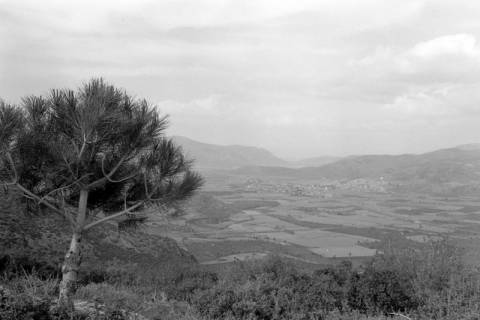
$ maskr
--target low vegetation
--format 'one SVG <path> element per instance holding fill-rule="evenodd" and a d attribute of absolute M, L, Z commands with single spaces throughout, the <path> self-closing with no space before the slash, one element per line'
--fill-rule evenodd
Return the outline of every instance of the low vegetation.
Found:
<path fill-rule="evenodd" d="M 261 261 L 235 262 L 219 274 L 199 266 L 171 266 L 167 268 L 153 268 L 139 272 L 134 265 L 106 265 L 97 269 L 85 271 L 81 278 L 81 284 L 75 294 L 76 314 L 71 314 L 66 318 L 92 319 L 185 319 L 381 319 L 388 317 L 419 319 L 478 319 L 480 312 L 480 274 L 477 269 L 467 266 L 462 261 L 462 254 L 446 239 L 430 241 L 420 248 L 410 249 L 386 242 L 382 254 L 376 254 L 369 263 L 360 268 L 353 268 L 351 263 L 347 261 L 334 265 L 325 265 L 310 273 L 302 271 L 277 257 L 273 256 Z M 32 262 L 22 259 L 4 259 L 0 291 L 0 319 L 62 319 L 67 316 L 53 313 L 51 306 L 58 292 L 59 272 L 54 270 L 49 276 L 45 266 L 42 274 L 31 267 Z"/>

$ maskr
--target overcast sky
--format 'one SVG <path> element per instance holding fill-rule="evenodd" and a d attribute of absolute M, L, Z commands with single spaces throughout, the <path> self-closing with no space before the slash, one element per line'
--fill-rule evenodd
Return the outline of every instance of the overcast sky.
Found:
<path fill-rule="evenodd" d="M 77 87 L 90 78 L 99 76 L 139 97 L 144 97 L 172 117 L 168 134 L 183 135 L 203 142 L 262 146 L 284 158 L 374 153 L 416 153 L 465 143 L 480 142 L 480 2 L 470 0 L 432 1 L 414 0 L 328 0 L 285 0 L 99 1 L 42 1 L 0 0 L 0 97 L 15 104 L 26 94 L 46 94 L 50 88 Z"/>

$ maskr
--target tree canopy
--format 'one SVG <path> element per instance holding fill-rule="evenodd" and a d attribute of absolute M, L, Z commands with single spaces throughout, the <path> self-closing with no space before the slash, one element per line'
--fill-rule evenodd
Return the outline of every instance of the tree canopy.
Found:
<path fill-rule="evenodd" d="M 108 215 L 121 209 L 135 211 L 149 204 L 171 205 L 192 195 L 202 182 L 201 176 L 191 170 L 192 162 L 185 157 L 181 149 L 165 136 L 168 119 L 158 113 L 157 109 L 144 100 L 135 99 L 124 91 L 106 83 L 101 79 L 94 79 L 77 91 L 69 90 L 52 90 L 47 97 L 31 96 L 24 98 L 20 107 L 0 102 L 0 133 L 3 179 L 9 174 L 11 184 L 19 184 L 28 191 L 25 195 L 45 205 L 47 201 L 65 216 L 72 216 L 67 207 L 76 206 L 81 188 L 90 191 L 87 206 L 91 213 L 101 211 Z"/>

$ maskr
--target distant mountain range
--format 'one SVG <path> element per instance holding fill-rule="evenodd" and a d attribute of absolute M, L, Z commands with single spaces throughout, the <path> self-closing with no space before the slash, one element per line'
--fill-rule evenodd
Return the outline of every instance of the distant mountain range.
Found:
<path fill-rule="evenodd" d="M 321 166 L 338 161 L 338 160 L 342 159 L 341 157 L 327 156 L 319 156 L 321 157 L 316 157 L 293 161 L 287 162 L 289 163 L 289 167 L 294 167 L 292 168 L 299 167 L 297 168 L 306 167 L 317 167 Z"/>
<path fill-rule="evenodd" d="M 400 155 L 370 155 L 349 157 L 318 167 L 306 167 L 297 169 L 276 167 L 245 167 L 235 170 L 236 174 L 248 175 L 261 178 L 272 177 L 283 177 L 302 180 L 314 180 L 325 179 L 341 181 L 349 181 L 357 179 L 366 179 L 393 183 L 407 190 L 428 191 L 450 194 L 475 194 L 480 192 L 480 145 L 461 146 L 417 155 L 410 154 Z"/>
<path fill-rule="evenodd" d="M 195 159 L 198 167 L 203 168 L 232 169 L 234 173 L 263 177 L 271 176 L 310 180 L 315 179 L 335 179 L 339 180 L 370 179 L 384 179 L 390 181 L 396 181 L 421 184 L 460 184 L 480 183 L 480 144 L 471 144 L 420 154 L 386 155 L 363 155 L 340 158 L 330 157 L 321 157 L 292 162 L 281 159 L 264 149 L 244 146 L 221 146 L 201 143 L 182 137 L 175 137 L 176 141 Z"/>
<path fill-rule="evenodd" d="M 248 146 L 234 145 L 225 146 L 205 143 L 196 141 L 182 136 L 173 136 L 173 140 L 182 147 L 189 157 L 195 160 L 196 167 L 206 169 L 233 169 L 247 166 L 284 167 L 295 167 L 318 166 L 333 162 L 339 159 L 335 157 L 319 157 L 296 161 L 286 161 L 274 155 L 266 149 Z"/>
<path fill-rule="evenodd" d="M 480 145 L 469 145 L 439 150 L 417 155 L 410 154 L 402 155 L 368 155 L 345 158 L 330 164 L 316 168 L 303 168 L 299 169 L 299 174 L 305 176 L 314 176 L 316 177 L 352 179 L 361 178 L 378 178 L 382 177 L 397 181 L 406 180 L 420 180 L 438 183 L 456 181 L 454 182 L 480 181 Z"/>
<path fill-rule="evenodd" d="M 246 166 L 286 166 L 287 162 L 275 156 L 270 152 L 265 149 L 247 146 L 241 146 L 235 145 L 225 146 L 203 143 L 184 137 L 174 135 L 173 140 L 182 147 L 189 157 L 194 159 L 196 167 L 214 169 L 231 169 Z"/>

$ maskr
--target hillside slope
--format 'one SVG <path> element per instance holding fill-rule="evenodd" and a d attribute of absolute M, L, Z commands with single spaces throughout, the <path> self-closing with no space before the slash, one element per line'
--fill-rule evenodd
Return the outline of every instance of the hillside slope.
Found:
<path fill-rule="evenodd" d="M 476 148 L 469 148 L 456 147 L 454 148 L 444 149 L 418 155 L 407 154 L 405 155 L 369 155 L 346 158 L 333 163 L 322 166 L 318 168 L 302 168 L 297 171 L 297 174 L 302 177 L 310 177 L 340 179 L 373 178 L 378 178 L 382 177 L 400 181 L 411 180 L 419 180 L 431 182 L 468 182 L 480 180 L 480 149 Z"/>
<path fill-rule="evenodd" d="M 32 215 L 25 212 L 25 208 L 18 200 L 18 193 L 11 189 L 6 192 L 0 190 L 0 246 L 3 254 L 23 255 L 41 261 L 47 261 L 58 266 L 62 261 L 70 240 L 71 234 L 68 225 L 55 215 L 42 213 Z M 140 267 L 147 267 L 162 264 L 195 264 L 196 260 L 191 254 L 180 248 L 174 240 L 164 237 L 145 233 L 140 229 L 133 232 L 119 232 L 114 224 L 105 224 L 91 230 L 85 235 L 83 259 L 85 265 L 114 260 L 124 263 L 136 263 Z"/>
<path fill-rule="evenodd" d="M 238 174 L 260 177 L 286 177 L 294 179 L 309 180 L 329 179 L 334 180 L 381 179 L 392 182 L 398 182 L 404 186 L 426 187 L 426 190 L 435 188 L 437 189 L 445 187 L 452 188 L 463 188 L 467 186 L 470 191 L 476 191 L 480 185 L 480 145 L 467 145 L 444 149 L 417 155 L 412 154 L 398 155 L 368 155 L 349 157 L 318 167 L 307 167 L 294 169 L 285 167 L 244 167 L 234 171 Z"/>
<path fill-rule="evenodd" d="M 332 163 L 338 161 L 343 158 L 339 157 L 329 156 L 319 156 L 321 157 L 316 157 L 303 159 L 295 161 L 290 161 L 289 163 L 289 167 L 295 168 L 308 167 L 317 167 Z"/>
<path fill-rule="evenodd" d="M 265 149 L 247 146 L 239 146 L 235 145 L 225 146 L 203 143 L 184 137 L 174 135 L 173 140 L 182 147 L 189 157 L 195 159 L 195 165 L 197 168 L 220 169 L 231 169 L 249 165 L 260 166 L 287 166 L 289 163 L 275 156 Z"/>

